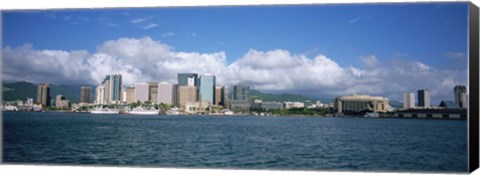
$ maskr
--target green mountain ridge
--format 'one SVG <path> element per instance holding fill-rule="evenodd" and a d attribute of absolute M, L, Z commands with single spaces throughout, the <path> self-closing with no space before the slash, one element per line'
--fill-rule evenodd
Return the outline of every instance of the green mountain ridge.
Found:
<path fill-rule="evenodd" d="M 33 98 L 36 102 L 37 94 L 37 85 L 29 82 L 21 81 L 20 82 L 8 83 L 3 83 L 2 92 L 3 90 L 3 101 L 9 101 L 20 100 L 24 101 L 28 98 Z M 54 100 L 57 95 L 61 94 L 72 103 L 76 103 L 79 101 L 80 91 L 81 86 L 71 85 L 54 85 L 50 84 L 50 94 L 52 101 Z"/>

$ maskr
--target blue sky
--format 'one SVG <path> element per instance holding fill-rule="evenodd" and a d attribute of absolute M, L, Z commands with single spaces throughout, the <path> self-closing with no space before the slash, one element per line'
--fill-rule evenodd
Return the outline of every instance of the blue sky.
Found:
<path fill-rule="evenodd" d="M 297 6 L 276 6 L 208 7 L 128 9 L 36 11 L 28 13 L 24 11 L 14 12 L 5 12 L 3 17 L 4 25 L 4 45 L 17 46 L 27 43 L 32 43 L 36 49 L 87 50 L 91 52 L 104 41 L 124 37 L 138 37 L 149 36 L 173 46 L 180 51 L 205 52 L 226 51 L 228 63 L 239 58 L 252 47 L 260 50 L 287 49 L 293 53 L 317 54 L 323 53 L 335 58 L 342 65 L 359 64 L 357 59 L 359 55 L 375 54 L 383 58 L 388 58 L 402 52 L 413 59 L 420 59 L 427 63 L 442 66 L 438 59 L 444 58 L 444 52 L 466 52 L 467 22 L 466 3 L 445 4 L 425 3 L 422 4 L 377 4 Z M 145 22 L 133 23 L 134 20 L 146 19 Z M 148 24 L 159 25 L 145 30 Z"/>
<path fill-rule="evenodd" d="M 365 79 L 375 71 L 369 71 L 369 64 L 384 69 L 394 69 L 396 61 L 401 60 L 421 63 L 431 68 L 446 73 L 461 72 L 450 83 L 466 83 L 466 77 L 463 71 L 466 69 L 467 35 L 467 2 L 453 3 L 377 4 L 266 6 L 205 7 L 147 8 L 63 10 L 12 11 L 2 11 L 3 31 L 3 48 L 21 48 L 27 44 L 31 44 L 29 51 L 55 50 L 70 53 L 77 50 L 87 51 L 86 55 L 78 56 L 85 60 L 107 51 L 114 59 L 123 59 L 122 55 L 113 53 L 112 48 L 106 49 L 106 41 L 113 41 L 117 44 L 121 44 L 120 38 L 127 38 L 146 43 L 159 43 L 169 46 L 169 52 L 177 54 L 181 52 L 210 55 L 214 53 L 222 53 L 226 56 L 211 56 L 219 60 L 225 59 L 224 66 L 245 65 L 248 55 L 259 55 L 276 57 L 277 52 L 268 52 L 277 50 L 288 51 L 288 57 L 298 61 L 302 55 L 313 61 L 318 55 L 323 55 L 334 61 L 343 70 L 349 71 L 356 76 L 358 81 Z M 259 89 L 271 90 L 312 92 L 324 88 L 323 84 L 305 89 L 287 85 L 283 88 L 270 88 L 270 85 L 240 79 L 232 82 L 246 82 Z M 425 86 L 433 88 L 434 84 L 403 87 L 397 91 L 414 91 Z M 146 67 L 137 67 L 140 75 L 149 75 Z M 80 83 L 96 82 L 97 77 L 89 79 L 78 79 Z M 7 77 L 23 78 L 6 71 Z M 362 76 L 355 74 L 356 69 L 365 72 Z M 156 78 L 152 73 L 153 79 L 174 79 L 170 77 Z M 342 92 L 358 93 L 355 90 Z M 331 95 L 341 93 L 332 91 Z M 136 58 L 142 60 L 141 56 Z"/>

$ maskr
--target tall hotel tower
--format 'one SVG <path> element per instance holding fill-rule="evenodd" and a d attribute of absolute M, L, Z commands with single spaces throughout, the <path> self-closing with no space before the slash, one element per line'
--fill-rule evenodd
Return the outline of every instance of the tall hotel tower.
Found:
<path fill-rule="evenodd" d="M 177 77 L 178 82 L 178 86 L 193 86 L 197 87 L 199 86 L 198 75 L 199 74 L 191 73 L 179 73 Z"/>
<path fill-rule="evenodd" d="M 121 102 L 122 94 L 121 85 L 122 87 L 122 76 L 119 74 L 114 74 L 110 75 L 107 75 L 100 85 L 98 87 L 97 85 L 96 94 L 96 104 L 108 104 Z"/>
<path fill-rule="evenodd" d="M 91 101 L 92 88 L 89 86 L 83 86 L 81 87 L 80 98 L 80 102 L 85 103 L 90 103 Z"/>
<path fill-rule="evenodd" d="M 420 89 L 422 90 L 418 90 L 418 105 L 419 107 L 428 108 L 430 107 L 430 101 L 429 90 L 427 89 Z"/>
<path fill-rule="evenodd" d="M 51 98 L 50 95 L 50 89 L 48 84 L 39 84 L 37 88 L 37 104 L 41 104 L 43 108 L 44 107 L 47 107 L 51 105 L 50 102 Z"/>
<path fill-rule="evenodd" d="M 458 107 L 463 108 L 467 108 L 468 104 L 467 101 L 467 92 L 466 87 L 461 85 L 458 85 L 454 87 L 454 101 L 457 106 Z"/>
<path fill-rule="evenodd" d="M 214 75 L 210 74 L 205 74 L 200 76 L 199 91 L 199 100 L 202 101 L 208 102 L 211 105 L 213 105 L 215 101 L 215 90 L 216 80 Z"/>
<path fill-rule="evenodd" d="M 414 93 L 410 92 L 406 93 L 404 93 L 403 98 L 403 105 L 404 109 L 408 109 L 415 108 L 415 100 Z"/>

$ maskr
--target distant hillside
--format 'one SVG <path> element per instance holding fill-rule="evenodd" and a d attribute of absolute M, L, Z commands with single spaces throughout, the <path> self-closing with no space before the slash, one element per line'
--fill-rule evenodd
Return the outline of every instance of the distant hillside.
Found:
<path fill-rule="evenodd" d="M 18 99 L 24 101 L 28 98 L 34 98 L 34 100 L 36 100 L 37 86 L 33 84 L 28 82 L 22 81 L 8 84 L 3 83 L 3 89 L 2 87 L 3 95 L 3 100 L 6 101 L 13 101 Z"/>
<path fill-rule="evenodd" d="M 392 107 L 397 108 L 402 108 L 403 107 L 403 103 L 399 101 L 389 101 L 389 105 Z"/>
<path fill-rule="evenodd" d="M 260 99 L 263 101 L 275 101 L 279 102 L 292 101 L 298 101 L 303 102 L 309 100 L 313 102 L 317 101 L 315 100 L 317 99 L 310 98 L 302 95 L 294 94 L 283 93 L 281 94 L 276 94 L 264 93 L 257 90 L 251 89 L 250 91 L 250 95 L 252 99 Z"/>
<path fill-rule="evenodd" d="M 4 83 L 2 88 L 3 92 L 3 100 L 6 101 L 23 100 L 23 102 L 27 98 L 33 98 L 36 102 L 37 92 L 37 85 L 29 82 L 21 81 L 22 82 L 8 83 Z M 64 85 L 54 85 L 50 84 L 50 93 L 52 100 L 55 100 L 56 95 L 62 94 L 67 99 L 76 104 L 79 100 L 80 92 L 80 86 L 74 85 L 70 86 Z"/>

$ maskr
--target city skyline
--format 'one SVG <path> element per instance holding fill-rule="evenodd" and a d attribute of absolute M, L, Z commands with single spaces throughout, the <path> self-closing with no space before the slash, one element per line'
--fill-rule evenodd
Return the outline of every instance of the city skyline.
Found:
<path fill-rule="evenodd" d="M 265 92 L 295 93 L 317 98 L 333 98 L 340 95 L 365 94 L 385 96 L 392 100 L 402 101 L 403 93 L 428 88 L 432 102 L 454 98 L 451 89 L 458 84 L 467 85 L 466 28 L 466 3 L 421 3 L 415 4 L 327 5 L 295 6 L 223 7 L 122 9 L 99 10 L 59 10 L 53 11 L 3 12 L 5 30 L 3 42 L 4 66 L 3 77 L 5 81 L 18 81 L 43 82 L 55 84 L 84 84 L 97 85 L 106 74 L 119 73 L 123 75 L 124 84 L 130 86 L 137 82 L 175 82 L 177 73 L 188 72 L 216 74 L 217 84 L 232 85 L 241 83 Z M 89 31 L 93 29 L 98 30 L 90 35 L 70 35 L 73 32 Z M 264 15 L 250 21 L 241 16 L 248 11 L 253 13 L 247 16 Z M 207 12 L 190 20 L 186 18 L 201 12 Z M 242 26 L 244 31 L 232 29 L 232 26 Z M 19 30 L 24 32 L 25 36 L 18 36 Z M 53 37 L 53 33 L 59 33 L 60 38 Z M 392 28 L 403 25 L 402 30 Z M 32 61 L 40 58 L 46 61 Z M 53 40 L 46 40 L 51 35 Z M 211 47 L 208 43 L 217 44 Z"/>

